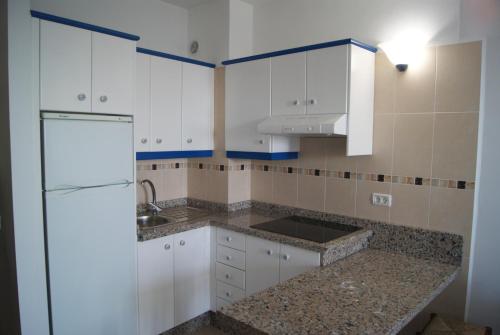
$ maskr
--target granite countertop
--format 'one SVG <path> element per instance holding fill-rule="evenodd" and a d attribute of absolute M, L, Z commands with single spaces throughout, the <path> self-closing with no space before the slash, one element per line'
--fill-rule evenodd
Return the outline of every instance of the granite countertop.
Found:
<path fill-rule="evenodd" d="M 141 242 L 174 234 L 206 226 L 215 226 L 277 242 L 286 244 L 321 253 L 321 265 L 327 265 L 354 253 L 366 248 L 368 245 L 368 240 L 372 235 L 372 231 L 368 229 L 361 229 L 340 238 L 324 243 L 320 243 L 255 229 L 250 227 L 253 225 L 286 216 L 282 214 L 274 215 L 270 213 L 253 209 L 247 209 L 229 213 L 226 211 L 192 209 L 188 207 L 179 207 L 164 210 L 158 215 L 166 217 L 181 217 L 182 222 L 175 222 L 154 228 L 144 229 L 138 229 L 138 240 Z M 198 214 L 193 215 L 193 211 L 199 211 Z"/>
<path fill-rule="evenodd" d="M 456 266 L 394 253 L 371 249 L 366 249 L 334 263 L 303 274 L 276 286 L 246 298 L 217 312 L 217 326 L 230 334 L 392 334 L 396 334 L 455 279 L 459 268 Z"/>

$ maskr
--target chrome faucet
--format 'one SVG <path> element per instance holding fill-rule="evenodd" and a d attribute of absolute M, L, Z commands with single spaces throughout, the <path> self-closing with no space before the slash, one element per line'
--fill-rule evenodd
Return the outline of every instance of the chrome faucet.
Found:
<path fill-rule="evenodd" d="M 155 187 L 152 181 L 148 179 L 145 179 L 140 182 L 141 185 L 148 184 L 150 187 L 152 194 L 152 201 L 148 203 L 148 206 L 149 208 L 153 213 L 155 215 L 162 211 L 162 210 L 157 204 L 156 196 L 156 192 Z"/>

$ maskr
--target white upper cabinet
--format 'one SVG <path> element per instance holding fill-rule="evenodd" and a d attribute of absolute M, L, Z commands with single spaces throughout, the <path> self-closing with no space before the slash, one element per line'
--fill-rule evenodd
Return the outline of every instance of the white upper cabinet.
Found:
<path fill-rule="evenodd" d="M 40 105 L 42 110 L 78 112 L 85 112 L 132 115 L 134 108 L 135 54 L 136 41 L 77 28 L 57 23 L 40 20 Z"/>
<path fill-rule="evenodd" d="M 128 115 L 133 114 L 134 99 L 135 66 L 136 62 L 135 41 L 115 37 L 99 33 L 93 32 L 92 35 L 92 112 L 96 113 L 119 114 L 123 114 Z"/>
<path fill-rule="evenodd" d="M 136 80 L 136 94 L 134 116 L 134 141 L 136 151 L 151 151 L 151 135 L 150 90 L 150 65 L 151 67 L 150 57 L 146 55 L 138 53 L 137 55 Z"/>
<path fill-rule="evenodd" d="M 343 113 L 347 113 L 348 81 L 348 64 L 349 54 L 348 52 L 350 45 L 340 46 L 310 51 L 306 52 L 307 58 L 307 114 L 322 114 Z"/>
<path fill-rule="evenodd" d="M 87 112 L 91 112 L 91 66 L 92 32 L 48 21 L 40 21 L 40 110 Z"/>
<path fill-rule="evenodd" d="M 187 63 L 182 63 L 182 150 L 212 150 L 213 146 L 213 81 L 214 70 L 210 68 Z"/>
<path fill-rule="evenodd" d="M 180 62 L 157 57 L 150 57 L 151 61 L 151 73 L 150 86 L 151 93 L 150 97 L 151 111 L 151 147 L 152 151 L 171 151 L 180 150 L 181 146 L 181 121 L 182 123 L 181 100 L 182 65 Z"/>
<path fill-rule="evenodd" d="M 271 58 L 272 106 L 272 115 L 284 115 L 305 114 L 306 110 L 306 53 L 297 53 Z"/>

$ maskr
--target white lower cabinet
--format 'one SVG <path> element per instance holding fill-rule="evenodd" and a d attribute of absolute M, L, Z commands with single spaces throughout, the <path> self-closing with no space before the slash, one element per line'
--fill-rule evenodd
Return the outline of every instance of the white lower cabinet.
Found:
<path fill-rule="evenodd" d="M 173 269 L 174 267 L 173 236 L 169 236 L 138 243 L 138 265 L 139 319 L 140 335 L 156 335 L 174 327 L 174 276 Z"/>
<path fill-rule="evenodd" d="M 280 249 L 280 282 L 283 282 L 298 275 L 320 266 L 320 254 L 316 252 L 295 247 L 289 245 L 281 244 Z"/>

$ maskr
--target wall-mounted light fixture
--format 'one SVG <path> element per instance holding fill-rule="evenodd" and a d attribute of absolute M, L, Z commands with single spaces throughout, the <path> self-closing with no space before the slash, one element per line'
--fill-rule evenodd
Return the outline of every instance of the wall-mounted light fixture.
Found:
<path fill-rule="evenodd" d="M 424 34 L 413 32 L 407 32 L 401 34 L 396 38 L 390 41 L 382 43 L 379 46 L 386 54 L 389 59 L 396 67 L 401 72 L 406 71 L 410 65 L 416 64 L 422 59 L 424 48 L 428 41 Z"/>

